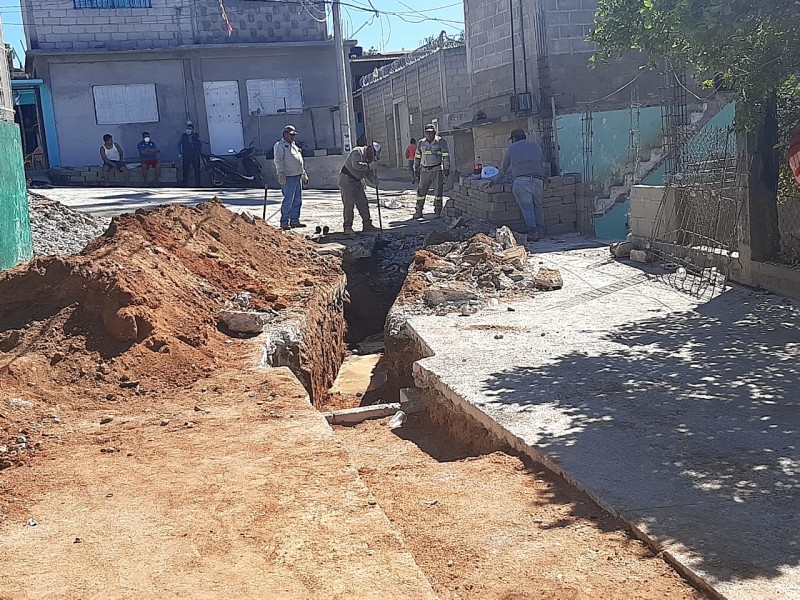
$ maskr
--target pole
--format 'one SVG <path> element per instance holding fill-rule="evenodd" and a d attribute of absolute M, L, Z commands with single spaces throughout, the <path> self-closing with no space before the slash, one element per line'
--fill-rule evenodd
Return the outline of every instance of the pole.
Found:
<path fill-rule="evenodd" d="M 335 48 L 337 63 L 337 72 L 339 88 L 339 113 L 341 133 L 342 151 L 346 156 L 352 148 L 352 118 L 348 93 L 347 68 L 342 27 L 340 0 L 332 0 L 332 8 Z"/>
<path fill-rule="evenodd" d="M 376 179 L 375 185 L 377 205 L 379 223 L 379 227 L 382 233 L 383 230 L 382 221 L 381 205 L 381 201 L 379 191 L 379 185 Z M 377 171 L 376 174 L 377 176 Z"/>

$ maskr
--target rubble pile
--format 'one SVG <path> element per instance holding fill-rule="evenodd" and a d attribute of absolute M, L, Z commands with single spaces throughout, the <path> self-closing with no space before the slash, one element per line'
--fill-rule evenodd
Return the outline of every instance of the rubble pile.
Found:
<path fill-rule="evenodd" d="M 92 240 L 102 235 L 109 225 L 109 219 L 100 219 L 73 210 L 59 203 L 37 194 L 29 193 L 28 198 L 32 240 L 35 254 L 40 255 L 74 254 L 79 252 Z"/>
<path fill-rule="evenodd" d="M 494 237 L 480 233 L 463 242 L 446 242 L 428 246 L 416 253 L 410 267 L 404 294 L 407 300 L 416 300 L 421 297 L 427 307 L 440 312 L 447 312 L 448 307 L 460 306 L 466 315 L 471 311 L 464 306 L 479 306 L 488 298 L 523 293 L 529 294 L 536 289 L 557 289 L 562 286 L 558 271 L 543 274 L 541 269 L 536 274 L 527 266 L 528 256 L 525 246 L 519 243 L 512 232 L 506 227 L 501 227 L 495 232 Z"/>

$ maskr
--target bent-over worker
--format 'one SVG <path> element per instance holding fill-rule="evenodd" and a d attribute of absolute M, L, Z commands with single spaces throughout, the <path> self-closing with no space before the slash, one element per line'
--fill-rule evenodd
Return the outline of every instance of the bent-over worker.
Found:
<path fill-rule="evenodd" d="M 366 146 L 356 147 L 350 152 L 341 170 L 339 181 L 339 186 L 344 207 L 343 214 L 343 226 L 344 232 L 349 233 L 353 232 L 354 208 L 358 210 L 362 220 L 362 230 L 366 232 L 378 230 L 372 223 L 364 186 L 364 179 L 377 186 L 378 180 L 376 171 L 370 165 L 376 160 L 376 148 L 374 143 Z"/>
<path fill-rule="evenodd" d="M 506 176 L 513 181 L 512 191 L 526 224 L 529 241 L 538 241 L 540 232 L 544 232 L 544 213 L 542 201 L 543 197 L 545 172 L 542 147 L 537 143 L 526 139 L 526 133 L 521 129 L 516 129 L 511 132 L 510 139 L 512 143 L 507 148 L 504 155 L 502 166 L 494 181 L 500 181 Z"/>

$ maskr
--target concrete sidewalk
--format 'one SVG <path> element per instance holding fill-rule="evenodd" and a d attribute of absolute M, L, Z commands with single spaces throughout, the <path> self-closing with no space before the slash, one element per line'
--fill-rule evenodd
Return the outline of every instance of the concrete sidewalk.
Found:
<path fill-rule="evenodd" d="M 800 598 L 800 456 L 797 433 L 800 426 L 800 306 L 783 298 L 735 288 L 702 303 L 661 283 L 636 268 L 609 260 L 608 251 L 573 238 L 573 246 L 540 244 L 529 263 L 533 269 L 542 264 L 561 269 L 565 289 L 511 303 L 515 312 L 484 310 L 471 317 L 410 316 L 409 327 L 435 355 L 414 365 L 417 384 L 435 390 L 518 448 L 546 462 L 659 545 L 693 579 L 727 599 Z"/>

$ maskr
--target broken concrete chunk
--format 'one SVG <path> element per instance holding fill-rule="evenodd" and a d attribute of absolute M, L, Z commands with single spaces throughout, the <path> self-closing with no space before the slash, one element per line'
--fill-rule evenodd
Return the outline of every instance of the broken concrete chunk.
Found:
<path fill-rule="evenodd" d="M 517 245 L 517 243 L 513 233 L 507 226 L 503 226 L 498 228 L 495 234 L 495 239 L 502 245 L 503 249 L 508 249 L 513 247 Z"/>
<path fill-rule="evenodd" d="M 504 260 L 520 271 L 524 270 L 525 264 L 527 260 L 527 252 L 524 246 L 518 245 L 504 251 L 503 256 Z"/>
<path fill-rule="evenodd" d="M 647 261 L 647 252 L 644 250 L 630 250 L 630 259 L 635 262 L 646 263 Z"/>
<path fill-rule="evenodd" d="M 258 334 L 262 332 L 264 327 L 274 316 L 270 313 L 250 311 L 222 310 L 218 315 L 218 320 L 225 325 L 226 328 L 235 333 Z"/>
<path fill-rule="evenodd" d="M 466 284 L 459 282 L 451 282 L 446 284 L 442 283 L 435 284 L 425 291 L 424 297 L 429 306 L 436 306 L 446 303 L 461 303 L 478 299 L 478 294 Z"/>
<path fill-rule="evenodd" d="M 560 289 L 563 287 L 563 281 L 559 271 L 557 270 L 543 267 L 542 266 L 534 277 L 533 283 L 536 288 L 544 291 Z"/>
<path fill-rule="evenodd" d="M 633 244 L 630 242 L 618 242 L 611 244 L 610 249 L 611 254 L 616 258 L 624 258 L 628 257 L 633 249 Z"/>

